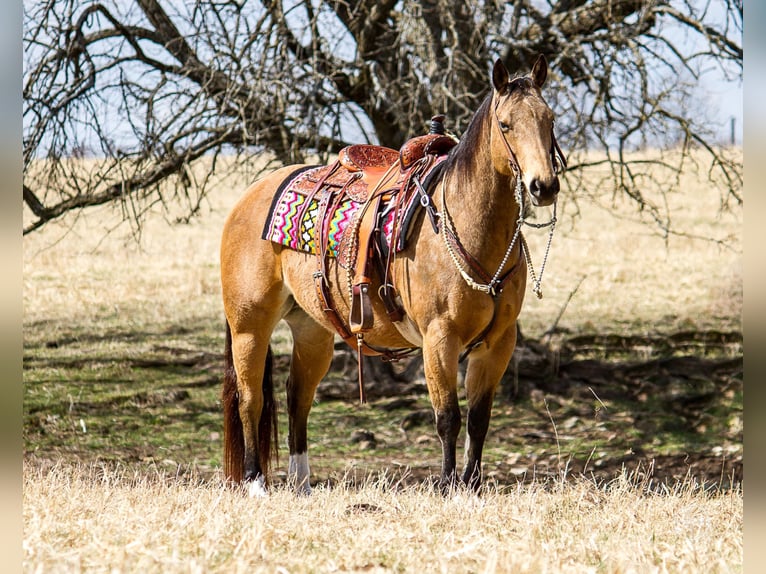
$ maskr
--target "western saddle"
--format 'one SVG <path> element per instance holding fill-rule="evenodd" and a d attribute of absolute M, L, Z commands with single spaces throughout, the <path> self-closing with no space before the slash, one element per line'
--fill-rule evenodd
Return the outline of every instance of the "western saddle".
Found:
<path fill-rule="evenodd" d="M 381 285 L 378 293 L 389 317 L 395 322 L 403 320 L 404 313 L 397 301 L 391 279 L 391 266 L 396 245 L 401 244 L 404 214 L 419 195 L 420 205 L 426 208 L 432 224 L 436 230 L 436 217 L 423 181 L 457 143 L 456 139 L 445 134 L 442 115 L 432 117 L 430 133 L 409 139 L 398 151 L 386 147 L 364 144 L 349 145 L 341 150 L 337 160 L 327 168 L 313 185 L 309 194 L 312 198 L 319 194 L 319 205 L 315 229 L 317 268 L 314 276 L 317 295 L 328 318 L 342 339 L 359 352 L 359 381 L 361 402 L 366 402 L 363 384 L 362 355 L 377 355 L 386 360 L 397 360 L 414 350 L 408 349 L 395 351 L 373 348 L 364 342 L 364 333 L 373 328 L 373 311 L 369 291 L 373 273 L 378 273 Z M 328 243 L 328 218 L 347 196 L 362 204 L 345 232 L 338 255 L 338 263 L 349 271 L 350 311 L 347 324 L 340 315 L 329 291 L 326 270 Z M 394 209 L 394 224 L 387 250 L 382 245 L 381 214 L 383 209 Z"/>

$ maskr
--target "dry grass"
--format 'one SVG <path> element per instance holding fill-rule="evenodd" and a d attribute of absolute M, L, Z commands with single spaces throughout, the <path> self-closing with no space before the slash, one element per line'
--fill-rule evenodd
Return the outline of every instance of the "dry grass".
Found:
<path fill-rule="evenodd" d="M 663 198 L 647 193 L 646 199 L 662 206 L 672 225 L 672 233 L 666 236 L 646 211 L 638 211 L 635 204 L 623 196 L 606 192 L 593 194 L 594 184 L 604 176 L 597 167 L 589 170 L 579 187 L 577 202 L 564 190 L 560 208 L 560 221 L 551 254 L 544 284 L 545 297 L 540 302 L 528 296 L 522 316 L 522 325 L 530 324 L 532 336 L 538 336 L 565 303 L 568 295 L 577 289 L 560 324 L 573 332 L 650 334 L 699 329 L 741 330 L 743 228 L 741 207 L 721 208 L 726 199 L 707 181 L 705 168 L 690 167 L 680 178 L 676 191 Z M 542 254 L 544 234 L 537 233 L 529 239 Z"/>
<path fill-rule="evenodd" d="M 711 494 L 693 481 L 652 492 L 651 484 L 622 475 L 610 484 L 596 485 L 590 482 L 534 484 L 502 491 L 489 489 L 481 498 L 461 492 L 445 499 L 425 487 L 397 488 L 396 482 L 385 478 L 370 480 L 362 489 L 320 488 L 308 499 L 278 488 L 268 499 L 249 499 L 216 483 L 197 483 L 93 467 L 64 467 L 46 471 L 26 469 L 24 481 L 24 565 L 27 572 L 449 572 L 734 572 L 742 571 L 742 493 Z"/>

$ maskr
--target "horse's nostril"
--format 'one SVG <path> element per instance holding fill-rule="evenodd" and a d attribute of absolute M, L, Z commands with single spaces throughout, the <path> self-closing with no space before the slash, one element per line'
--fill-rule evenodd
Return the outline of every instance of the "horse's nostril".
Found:
<path fill-rule="evenodd" d="M 555 196 L 559 191 L 560 186 L 557 178 L 547 184 L 536 178 L 529 183 L 529 191 L 534 197 L 549 196 Z"/>

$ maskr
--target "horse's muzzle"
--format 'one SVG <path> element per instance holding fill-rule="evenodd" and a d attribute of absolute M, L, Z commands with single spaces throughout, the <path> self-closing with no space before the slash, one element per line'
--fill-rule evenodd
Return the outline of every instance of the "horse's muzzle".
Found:
<path fill-rule="evenodd" d="M 557 197 L 560 188 L 559 179 L 555 177 L 548 182 L 535 178 L 529 183 L 528 187 L 533 205 L 537 207 L 548 206 L 554 203 Z"/>

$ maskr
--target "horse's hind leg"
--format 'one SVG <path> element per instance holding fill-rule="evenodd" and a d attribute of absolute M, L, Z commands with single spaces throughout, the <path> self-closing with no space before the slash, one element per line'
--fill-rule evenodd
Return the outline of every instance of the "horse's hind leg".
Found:
<path fill-rule="evenodd" d="M 232 334 L 231 347 L 233 364 L 236 371 L 239 415 L 241 421 L 244 444 L 242 479 L 249 484 L 249 495 L 254 496 L 262 496 L 266 494 L 265 486 L 272 444 L 271 423 L 263 424 L 265 413 L 271 420 L 271 413 L 265 412 L 267 398 L 264 394 L 264 378 L 272 376 L 268 369 L 267 358 L 269 351 L 270 328 L 260 332 L 238 330 L 232 326 Z"/>
<path fill-rule="evenodd" d="M 468 408 L 466 428 L 465 467 L 462 480 L 465 485 L 475 490 L 479 489 L 482 479 L 482 458 L 483 448 L 488 430 L 494 396 L 497 388 L 515 347 L 516 331 L 515 326 L 508 330 L 500 340 L 491 342 L 491 353 L 484 348 L 477 349 L 469 358 L 465 381 Z"/>
<path fill-rule="evenodd" d="M 289 453 L 288 482 L 293 483 L 298 494 L 311 494 L 311 488 L 309 483 L 310 475 L 307 447 L 307 421 L 317 386 L 329 369 L 333 354 L 333 334 L 316 323 L 301 310 L 297 309 L 285 318 L 293 334 L 293 349 L 289 377 L 287 383 L 287 399 L 289 418 L 289 432 L 288 439 Z"/>

